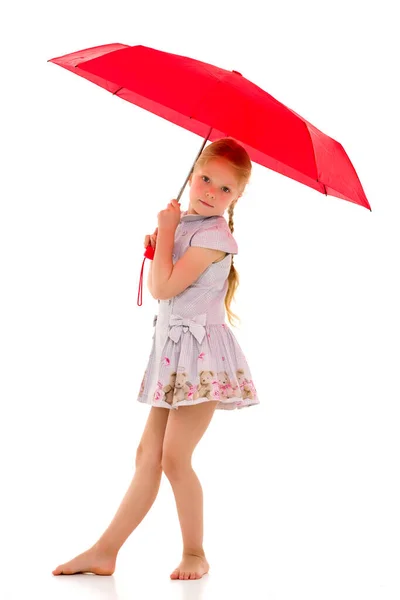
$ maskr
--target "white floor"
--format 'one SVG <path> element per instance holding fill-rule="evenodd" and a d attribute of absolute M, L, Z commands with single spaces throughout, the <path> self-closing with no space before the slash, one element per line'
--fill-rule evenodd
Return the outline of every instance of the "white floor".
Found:
<path fill-rule="evenodd" d="M 253 415 L 266 409 L 253 407 L 240 415 L 218 414 L 206 434 L 201 447 L 192 462 L 203 486 L 205 522 L 204 547 L 211 567 L 208 575 L 197 581 L 171 581 L 169 575 L 180 561 L 181 537 L 173 494 L 168 480 L 163 476 L 158 497 L 146 517 L 121 549 L 113 577 L 104 577 L 87 574 L 55 577 L 51 572 L 59 564 L 72 558 L 94 543 L 111 519 L 133 474 L 134 443 L 129 451 L 128 439 L 106 450 L 101 447 L 93 430 L 71 437 L 69 449 L 43 452 L 39 461 L 25 457 L 26 469 L 16 468 L 17 477 L 6 471 L 10 484 L 3 500 L 1 536 L 2 570 L 0 597 L 6 600 L 36 597 L 54 600 L 134 600 L 175 599 L 193 600 L 250 599 L 397 600 L 400 596 L 398 531 L 398 512 L 395 502 L 396 473 L 390 481 L 383 464 L 373 477 L 344 457 L 339 443 L 334 461 L 327 452 L 328 444 L 319 449 L 288 423 L 284 439 L 279 440 L 273 431 L 274 414 L 263 415 L 264 438 Z M 136 437 L 148 414 L 134 407 Z M 255 435 L 238 443 L 240 431 L 249 430 L 251 424 Z M 97 425 L 104 432 L 106 423 Z"/>
<path fill-rule="evenodd" d="M 116 571 L 112 577 L 102 577 L 88 574 L 58 577 L 51 576 L 51 572 L 60 557 L 66 557 L 65 552 L 41 552 L 39 556 L 29 557 L 26 551 L 13 557 L 13 565 L 3 572 L 1 597 L 9 599 L 37 597 L 54 600 L 73 599 L 119 600 L 150 599 L 218 600 L 222 598 L 287 599 L 292 598 L 323 599 L 375 599 L 394 600 L 399 598 L 399 583 L 380 570 L 380 564 L 370 564 L 374 557 L 360 547 L 355 555 L 347 549 L 345 539 L 342 550 L 337 554 L 317 544 L 312 548 L 306 543 L 303 552 L 288 539 L 286 554 L 282 544 L 274 551 L 270 544 L 254 558 L 249 548 L 245 550 L 230 543 L 223 553 L 218 541 L 219 553 L 213 552 L 213 542 L 209 543 L 211 568 L 210 573 L 197 581 L 170 581 L 169 572 L 176 566 L 178 557 L 176 552 L 166 553 L 165 541 L 159 548 L 147 548 L 143 551 L 133 545 L 119 557 Z"/>
<path fill-rule="evenodd" d="M 380 565 L 371 564 L 373 557 L 360 547 L 355 555 L 347 549 L 345 540 L 339 555 L 317 544 L 312 548 L 306 543 L 303 552 L 288 539 L 286 554 L 282 544 L 274 551 L 270 544 L 254 558 L 250 551 L 230 544 L 222 554 L 219 541 L 219 552 L 212 551 L 214 543 L 210 542 L 211 573 L 197 581 L 171 581 L 168 574 L 176 564 L 178 557 L 176 552 L 166 553 L 165 541 L 160 548 L 141 550 L 133 545 L 118 560 L 117 569 L 113 576 L 103 577 L 86 574 L 82 575 L 55 577 L 50 573 L 60 557 L 66 557 L 65 552 L 41 552 L 39 556 L 30 557 L 26 551 L 14 556 L 12 566 L 3 572 L 1 596 L 8 599 L 37 597 L 54 600 L 88 599 L 105 600 L 131 600 L 135 598 L 152 600 L 156 598 L 194 600 L 218 600 L 222 598 L 285 599 L 301 598 L 314 599 L 375 599 L 394 600 L 399 598 L 399 583 L 380 571 Z"/>

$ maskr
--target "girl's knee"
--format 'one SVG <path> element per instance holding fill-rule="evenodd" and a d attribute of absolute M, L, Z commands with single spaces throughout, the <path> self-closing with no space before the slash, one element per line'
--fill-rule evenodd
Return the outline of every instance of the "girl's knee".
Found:
<path fill-rule="evenodd" d="M 162 451 L 158 451 L 152 448 L 146 448 L 139 444 L 136 453 L 136 459 L 135 463 L 137 468 L 141 466 L 145 466 L 147 468 L 162 469 Z"/>
<path fill-rule="evenodd" d="M 161 463 L 162 469 L 168 478 L 175 477 L 191 468 L 191 458 L 189 457 L 183 456 L 173 451 L 167 449 L 163 451 Z"/>

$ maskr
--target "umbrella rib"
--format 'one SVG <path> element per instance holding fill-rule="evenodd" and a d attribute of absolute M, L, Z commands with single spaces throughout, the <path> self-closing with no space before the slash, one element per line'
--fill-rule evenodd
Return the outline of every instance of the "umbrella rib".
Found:
<path fill-rule="evenodd" d="M 326 187 L 324 183 L 319 181 L 318 177 L 317 180 L 317 182 L 320 183 L 322 183 L 324 190 L 324 192 L 326 196 L 328 195 L 326 189 Z"/>

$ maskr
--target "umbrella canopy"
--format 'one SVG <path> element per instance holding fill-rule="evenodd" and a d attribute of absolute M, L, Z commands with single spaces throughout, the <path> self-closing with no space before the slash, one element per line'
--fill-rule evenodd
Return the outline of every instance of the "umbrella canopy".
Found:
<path fill-rule="evenodd" d="M 319 130 L 306 120 L 236 71 L 230 71 L 187 57 L 161 51 L 140 45 L 106 44 L 48 60 L 102 87 L 113 94 L 211 141 L 226 137 L 232 137 L 244 147 L 253 161 L 321 192 L 371 209 L 355 169 L 341 144 Z"/>

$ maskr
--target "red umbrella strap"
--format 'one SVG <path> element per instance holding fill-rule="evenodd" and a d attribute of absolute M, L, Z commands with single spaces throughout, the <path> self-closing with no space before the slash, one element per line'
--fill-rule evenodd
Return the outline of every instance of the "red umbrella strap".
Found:
<path fill-rule="evenodd" d="M 154 257 L 154 248 L 150 245 L 148 245 L 144 254 L 144 257 L 140 274 L 139 284 L 138 297 L 137 302 L 138 306 L 142 306 L 143 279 L 144 264 L 147 257 L 152 261 Z"/>

